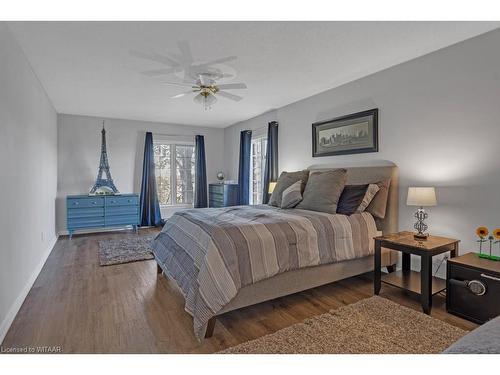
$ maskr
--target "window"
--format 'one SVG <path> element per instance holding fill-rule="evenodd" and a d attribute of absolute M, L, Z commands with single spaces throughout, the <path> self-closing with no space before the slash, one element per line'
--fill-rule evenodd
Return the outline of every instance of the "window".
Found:
<path fill-rule="evenodd" d="M 195 157 L 193 144 L 187 144 L 167 143 L 163 142 L 154 144 L 154 155 L 156 179 L 158 195 L 160 205 L 193 205 L 195 173 Z"/>
<path fill-rule="evenodd" d="M 250 204 L 262 204 L 263 185 L 264 179 L 267 144 L 267 137 L 264 136 L 252 138 L 251 147 L 250 184 Z"/>

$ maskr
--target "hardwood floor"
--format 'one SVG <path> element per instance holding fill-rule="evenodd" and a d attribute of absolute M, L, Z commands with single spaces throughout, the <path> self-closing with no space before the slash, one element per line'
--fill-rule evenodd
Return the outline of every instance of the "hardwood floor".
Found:
<path fill-rule="evenodd" d="M 155 260 L 103 267 L 98 265 L 98 240 L 137 235 L 132 232 L 115 232 L 89 235 L 75 235 L 71 241 L 66 236 L 59 239 L 12 325 L 1 346 L 8 347 L 60 346 L 64 353 L 210 353 L 262 336 L 332 309 L 355 302 L 373 295 L 373 289 L 371 275 L 363 275 L 225 314 L 217 320 L 213 337 L 200 343 L 195 338 L 192 332 L 192 319 L 184 310 L 184 300 L 175 283 L 156 272 Z M 474 329 L 475 324 L 446 313 L 444 296 L 438 295 L 434 297 L 432 316 L 464 329 Z M 397 288 L 384 285 L 380 295 L 401 304 L 420 311 L 420 302 Z M 141 229 L 140 234 L 155 233 L 153 229 Z"/>

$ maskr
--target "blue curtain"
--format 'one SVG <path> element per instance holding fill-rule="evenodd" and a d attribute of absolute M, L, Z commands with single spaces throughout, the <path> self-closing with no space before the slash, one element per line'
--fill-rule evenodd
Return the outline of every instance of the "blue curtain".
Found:
<path fill-rule="evenodd" d="M 239 166 L 238 180 L 239 186 L 239 205 L 249 205 L 250 173 L 250 166 L 251 146 L 252 132 L 249 130 L 245 130 L 240 132 L 240 143 Z"/>
<path fill-rule="evenodd" d="M 151 132 L 147 132 L 145 138 L 144 156 L 140 202 L 141 226 L 158 226 L 163 224 L 163 220 L 161 219 L 161 215 L 157 192 L 155 174 L 154 154 L 153 145 L 153 138 Z"/>
<path fill-rule="evenodd" d="M 269 187 L 269 183 L 277 181 L 278 177 L 279 168 L 278 167 L 278 123 L 274 121 L 268 124 L 267 141 L 266 157 L 264 177 L 262 203 L 267 204 L 270 197 L 268 191 Z"/>
<path fill-rule="evenodd" d="M 195 135 L 195 184 L 194 207 L 197 208 L 203 208 L 208 206 L 207 197 L 207 189 L 206 166 L 205 153 L 204 136 L 200 135 Z"/>

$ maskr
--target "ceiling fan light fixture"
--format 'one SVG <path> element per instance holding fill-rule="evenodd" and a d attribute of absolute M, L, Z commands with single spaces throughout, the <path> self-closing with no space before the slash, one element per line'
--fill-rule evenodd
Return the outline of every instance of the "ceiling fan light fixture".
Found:
<path fill-rule="evenodd" d="M 193 101 L 199 104 L 203 105 L 205 110 L 210 110 L 213 104 L 217 103 L 217 98 L 212 94 L 208 91 L 203 91 L 196 95 L 193 99 Z"/>

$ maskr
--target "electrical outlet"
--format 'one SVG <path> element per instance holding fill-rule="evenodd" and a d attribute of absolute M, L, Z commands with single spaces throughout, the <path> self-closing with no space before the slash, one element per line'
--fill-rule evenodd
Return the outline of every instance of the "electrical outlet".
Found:
<path fill-rule="evenodd" d="M 433 258 L 433 274 L 436 276 L 441 269 L 441 273 L 443 272 L 442 269 L 446 262 L 449 258 L 448 254 L 445 254 L 445 255 L 441 257 L 437 257 Z"/>
<path fill-rule="evenodd" d="M 44 242 L 45 240 L 45 236 L 43 230 L 41 233 L 41 242 Z"/>

